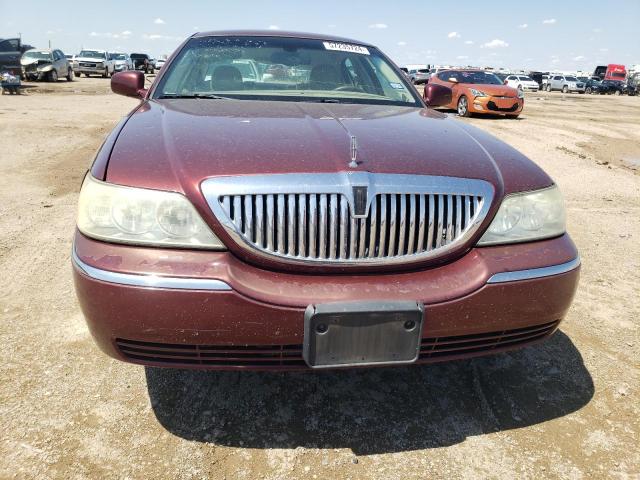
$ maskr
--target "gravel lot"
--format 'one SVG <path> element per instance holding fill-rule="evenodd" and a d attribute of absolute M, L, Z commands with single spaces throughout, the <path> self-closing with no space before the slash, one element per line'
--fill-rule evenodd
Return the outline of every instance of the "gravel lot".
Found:
<path fill-rule="evenodd" d="M 93 343 L 76 302 L 70 272 L 70 250 L 79 184 L 96 150 L 115 123 L 136 105 L 136 101 L 108 93 L 108 80 L 82 78 L 72 83 L 38 84 L 22 96 L 0 96 L 0 349 L 2 356 L 0 394 L 0 478 L 328 478 L 345 479 L 605 477 L 640 478 L 640 333 L 640 98 L 550 94 L 528 94 L 524 113 L 519 120 L 475 118 L 468 120 L 518 148 L 548 171 L 564 191 L 568 209 L 569 229 L 583 256 L 583 274 L 575 302 L 560 331 L 544 344 L 493 357 L 431 366 L 339 372 L 282 374 L 218 373 L 146 369 L 106 358 Z"/>

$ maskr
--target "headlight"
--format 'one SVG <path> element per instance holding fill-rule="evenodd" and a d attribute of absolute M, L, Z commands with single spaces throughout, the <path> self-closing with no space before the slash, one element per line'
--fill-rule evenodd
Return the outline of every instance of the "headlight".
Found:
<path fill-rule="evenodd" d="M 483 92 L 472 88 L 470 90 L 472 94 L 476 97 L 484 97 L 488 96 Z"/>
<path fill-rule="evenodd" d="M 212 232 L 186 197 L 179 193 L 121 186 L 98 181 L 88 173 L 85 179 L 80 193 L 77 226 L 82 233 L 89 237 L 112 242 L 134 244 L 175 247 L 225 249 L 224 245 Z"/>
<path fill-rule="evenodd" d="M 561 235 L 566 231 L 564 204 L 560 191 L 555 185 L 541 190 L 510 195 L 504 199 L 496 215 L 488 229 L 479 241 L 477 245 L 488 245 L 523 242 L 537 240 Z"/>
<path fill-rule="evenodd" d="M 518 98 L 523 99 L 524 97 L 524 89 L 519 85 L 517 89 L 517 94 Z"/>

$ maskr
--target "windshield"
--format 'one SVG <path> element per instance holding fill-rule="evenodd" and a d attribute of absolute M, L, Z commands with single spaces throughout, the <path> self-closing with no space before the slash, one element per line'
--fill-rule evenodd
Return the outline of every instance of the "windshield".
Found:
<path fill-rule="evenodd" d="M 155 98 L 175 96 L 216 95 L 239 99 L 247 99 L 347 103 L 364 103 L 421 106 L 419 100 L 405 81 L 375 48 L 349 44 L 310 39 L 271 37 L 215 37 L 192 38 L 171 64 L 154 93 Z"/>
<path fill-rule="evenodd" d="M 36 59 L 49 60 L 50 58 L 50 53 L 46 51 L 28 51 L 24 53 L 24 57 L 27 58 Z"/>
<path fill-rule="evenodd" d="M 105 55 L 104 52 L 100 52 L 91 50 L 82 50 L 79 55 L 79 57 L 96 58 L 104 58 Z"/>
<path fill-rule="evenodd" d="M 111 54 L 111 59 L 116 60 L 126 60 L 126 55 L 124 54 Z"/>
<path fill-rule="evenodd" d="M 520 76 L 518 77 L 520 81 L 533 81 L 530 77 L 526 76 Z"/>
<path fill-rule="evenodd" d="M 567 76 L 566 75 L 565 80 L 571 82 L 576 82 L 578 81 L 576 77 L 571 76 Z"/>
<path fill-rule="evenodd" d="M 458 72 L 445 72 L 447 77 L 449 78 L 453 77 L 457 79 L 459 83 L 470 84 L 502 85 L 503 83 L 496 75 L 490 72 L 476 71 L 460 71 Z"/>

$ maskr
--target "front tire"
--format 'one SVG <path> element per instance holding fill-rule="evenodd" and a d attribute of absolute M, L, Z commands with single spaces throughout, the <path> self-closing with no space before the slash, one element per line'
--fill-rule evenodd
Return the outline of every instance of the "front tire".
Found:
<path fill-rule="evenodd" d="M 74 73 L 74 74 L 76 78 L 79 78 L 81 75 L 81 73 L 77 72 Z"/>
<path fill-rule="evenodd" d="M 66 77 L 67 81 L 72 82 L 74 77 L 73 72 L 71 68 L 69 68 L 67 72 L 67 76 Z"/>
<path fill-rule="evenodd" d="M 618 96 L 622 94 L 621 93 L 619 90 L 615 90 L 614 93 L 614 95 Z"/>
<path fill-rule="evenodd" d="M 551 92 L 551 87 L 548 83 L 546 86 L 546 92 Z"/>
<path fill-rule="evenodd" d="M 58 80 L 58 75 L 56 70 L 54 68 L 49 74 L 49 81 L 53 83 L 56 83 Z"/>
<path fill-rule="evenodd" d="M 585 93 L 590 94 L 592 93 L 592 91 L 591 87 L 587 87 L 585 91 Z"/>
<path fill-rule="evenodd" d="M 469 117 L 470 115 L 467 97 L 465 95 L 461 95 L 458 101 L 457 106 L 457 112 L 459 116 L 464 117 Z"/>
<path fill-rule="evenodd" d="M 562 88 L 562 92 L 565 94 L 569 93 L 568 85 L 567 87 L 566 85 Z"/>
<path fill-rule="evenodd" d="M 105 68 L 105 69 L 102 75 L 103 78 L 108 78 L 109 75 L 108 68 Z"/>

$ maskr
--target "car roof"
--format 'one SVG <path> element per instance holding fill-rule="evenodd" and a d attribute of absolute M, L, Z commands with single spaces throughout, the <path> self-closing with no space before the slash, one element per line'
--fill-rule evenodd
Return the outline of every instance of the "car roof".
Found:
<path fill-rule="evenodd" d="M 253 36 L 276 37 L 293 38 L 310 39 L 351 43 L 374 47 L 371 44 L 357 40 L 348 38 L 330 35 L 301 32 L 276 30 L 224 30 L 222 31 L 213 31 L 199 32 L 192 35 L 192 38 L 199 38 L 213 36 Z"/>

